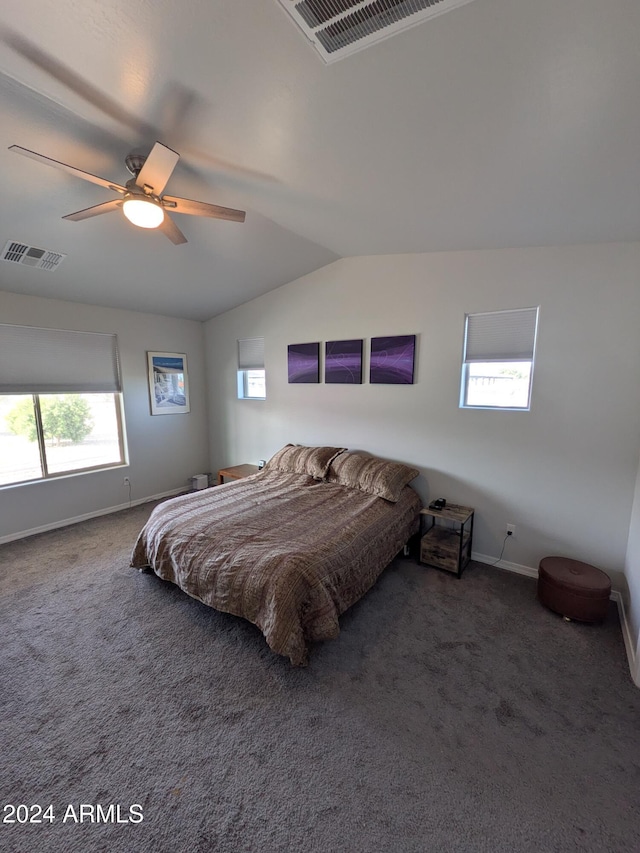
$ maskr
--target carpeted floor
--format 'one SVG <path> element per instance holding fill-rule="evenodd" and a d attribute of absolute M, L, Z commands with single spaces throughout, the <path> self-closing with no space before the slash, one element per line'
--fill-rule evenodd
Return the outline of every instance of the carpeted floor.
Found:
<path fill-rule="evenodd" d="M 640 692 L 630 680 L 615 607 L 604 626 L 569 624 L 537 604 L 534 581 L 473 563 L 460 581 L 402 558 L 388 568 L 372 591 L 343 617 L 340 638 L 314 647 L 309 668 L 298 669 L 271 653 L 258 630 L 237 618 L 213 612 L 156 577 L 128 568 L 131 546 L 151 507 L 147 505 L 0 547 L 1 682 L 0 787 L 4 821 L 14 815 L 5 805 L 52 806 L 48 813 L 19 808 L 15 818 L 40 817 L 42 823 L 0 823 L 0 850 L 15 853 L 139 853 L 240 853 L 244 851 L 350 853 L 640 851 Z M 108 822 L 92 822 L 99 803 Z"/>

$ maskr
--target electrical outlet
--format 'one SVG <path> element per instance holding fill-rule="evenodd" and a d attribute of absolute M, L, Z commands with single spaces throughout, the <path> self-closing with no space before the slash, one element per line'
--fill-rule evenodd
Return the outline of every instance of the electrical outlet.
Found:
<path fill-rule="evenodd" d="M 128 477 L 124 477 L 123 482 L 123 483 L 125 486 L 129 486 L 131 485 L 130 478 Z"/>
<path fill-rule="evenodd" d="M 506 535 L 508 536 L 515 537 L 516 532 L 516 528 L 515 524 L 509 523 L 506 527 Z"/>

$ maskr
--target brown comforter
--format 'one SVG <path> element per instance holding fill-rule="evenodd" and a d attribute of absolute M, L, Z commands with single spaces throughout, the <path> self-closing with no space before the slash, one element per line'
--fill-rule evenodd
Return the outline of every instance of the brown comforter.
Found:
<path fill-rule="evenodd" d="M 135 567 L 149 566 L 162 578 L 173 582 L 189 595 L 218 610 L 244 617 L 260 628 L 272 650 L 288 657 L 294 665 L 304 665 L 308 658 L 308 641 L 331 639 L 339 634 L 338 616 L 359 599 L 418 528 L 420 498 L 407 486 L 396 504 L 344 486 L 317 480 L 303 474 L 291 474 L 265 470 L 248 478 L 164 502 L 154 509 L 135 546 L 130 564 Z"/>

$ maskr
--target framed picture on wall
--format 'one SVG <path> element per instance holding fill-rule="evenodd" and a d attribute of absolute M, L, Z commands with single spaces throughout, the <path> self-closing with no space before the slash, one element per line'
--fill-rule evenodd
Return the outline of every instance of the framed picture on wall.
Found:
<path fill-rule="evenodd" d="M 288 382 L 297 384 L 308 383 L 319 383 L 320 379 L 320 342 L 288 345 Z"/>
<path fill-rule="evenodd" d="M 362 384 L 363 339 L 353 339 L 340 341 L 330 341 L 325 343 L 325 382 L 340 384 Z"/>
<path fill-rule="evenodd" d="M 370 384 L 413 384 L 414 378 L 415 346 L 416 335 L 401 335 L 403 336 L 375 337 L 371 339 L 370 368 Z"/>
<path fill-rule="evenodd" d="M 187 360 L 187 354 L 147 351 L 148 367 L 148 376 L 151 411 L 152 415 L 182 414 L 190 412 Z"/>

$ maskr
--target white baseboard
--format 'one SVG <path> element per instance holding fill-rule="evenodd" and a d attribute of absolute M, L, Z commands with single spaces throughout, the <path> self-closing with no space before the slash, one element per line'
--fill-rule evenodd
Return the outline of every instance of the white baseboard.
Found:
<path fill-rule="evenodd" d="M 495 557 L 492 557 L 474 552 L 471 555 L 472 560 L 487 564 L 519 574 L 537 579 L 538 575 L 537 569 L 504 560 L 496 561 Z"/>
<path fill-rule="evenodd" d="M 632 678 L 636 686 L 640 687 L 640 659 L 636 650 L 632 634 L 630 622 L 628 618 L 622 594 L 618 590 L 613 590 L 610 598 L 616 602 L 618 609 L 624 642 Z"/>
<path fill-rule="evenodd" d="M 631 676 L 635 685 L 640 688 L 640 651 L 636 651 L 631 629 L 622 594 L 617 590 L 612 590 L 610 597 L 617 605 L 626 653 Z M 473 552 L 471 558 L 476 561 L 494 566 L 498 568 L 537 579 L 538 575 L 537 569 L 503 560 L 496 562 L 495 558 Z"/>
<path fill-rule="evenodd" d="M 175 496 L 184 492 L 184 486 L 182 488 L 171 490 L 158 494 L 145 497 L 121 504 L 105 508 L 71 518 L 61 520 L 37 527 L 0 537 L 0 544 L 2 544 L 59 528 L 75 524 L 93 518 L 113 513 L 155 500 Z"/>

